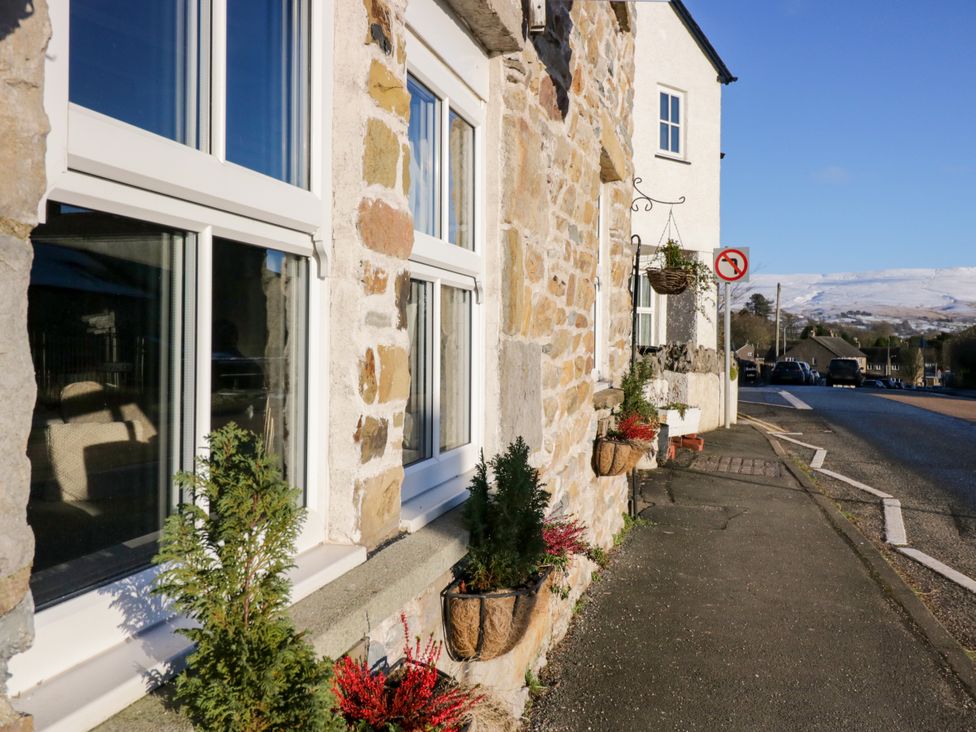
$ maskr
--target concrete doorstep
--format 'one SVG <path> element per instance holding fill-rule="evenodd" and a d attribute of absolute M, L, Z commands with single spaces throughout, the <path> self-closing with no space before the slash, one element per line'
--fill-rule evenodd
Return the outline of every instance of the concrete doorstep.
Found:
<path fill-rule="evenodd" d="M 534 730 L 686 729 L 691 730 L 976 730 L 976 678 L 971 660 L 872 546 L 790 460 L 775 441 L 747 426 L 705 434 L 705 452 L 686 467 L 667 467 L 650 474 L 643 487 L 647 525 L 636 528 L 590 596 L 566 639 L 552 655 L 543 682 L 549 687 L 533 705 L 529 727 Z M 783 471 L 755 470 L 755 465 L 783 464 Z M 753 466 L 750 474 L 729 469 L 733 464 Z"/>

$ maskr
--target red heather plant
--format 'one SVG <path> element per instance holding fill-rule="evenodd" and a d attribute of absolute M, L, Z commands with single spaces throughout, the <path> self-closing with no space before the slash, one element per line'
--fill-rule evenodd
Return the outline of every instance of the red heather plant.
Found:
<path fill-rule="evenodd" d="M 628 441 L 645 442 L 652 442 L 657 435 L 658 427 L 655 423 L 649 422 L 643 419 L 637 414 L 631 414 L 620 420 L 615 430 L 612 431 L 612 436 Z"/>
<path fill-rule="evenodd" d="M 442 643 L 434 642 L 432 635 L 422 649 L 419 637 L 411 644 L 405 615 L 401 613 L 405 639 L 403 667 L 388 676 L 382 672 L 371 673 L 365 661 L 357 662 L 347 656 L 339 660 L 334 667 L 333 690 L 340 710 L 352 730 L 393 730 L 405 732 L 457 732 L 466 721 L 471 711 L 484 697 L 444 683 L 438 673 L 436 663 L 442 651 Z"/>
<path fill-rule="evenodd" d="M 589 544 L 582 538 L 587 528 L 577 518 L 556 518 L 550 517 L 544 522 L 543 531 L 547 557 L 557 559 L 568 559 L 569 556 L 577 554 L 586 554 L 590 548 Z"/>

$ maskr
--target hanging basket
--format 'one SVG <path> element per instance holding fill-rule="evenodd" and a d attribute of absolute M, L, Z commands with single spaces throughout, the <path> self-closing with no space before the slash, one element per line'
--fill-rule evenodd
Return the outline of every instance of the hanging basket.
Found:
<path fill-rule="evenodd" d="M 593 465 L 596 476 L 607 477 L 620 475 L 629 471 L 640 459 L 640 451 L 634 448 L 630 442 L 605 438 L 598 438 L 595 447 Z"/>
<path fill-rule="evenodd" d="M 459 591 L 460 579 L 454 582 L 441 592 L 446 645 L 452 659 L 485 661 L 504 655 L 513 649 L 523 637 L 537 607 L 543 609 L 549 594 L 544 586 L 552 570 L 551 566 L 543 570 L 534 582 L 525 588 L 487 593 L 464 593 Z"/>
<path fill-rule="evenodd" d="M 647 268 L 647 275 L 653 289 L 660 294 L 669 295 L 674 295 L 679 294 L 685 291 L 689 285 L 691 280 L 690 273 L 684 269 L 672 267 L 670 268 Z"/>

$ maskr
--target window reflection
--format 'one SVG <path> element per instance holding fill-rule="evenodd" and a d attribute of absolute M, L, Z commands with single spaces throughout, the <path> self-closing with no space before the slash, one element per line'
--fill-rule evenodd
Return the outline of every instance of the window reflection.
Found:
<path fill-rule="evenodd" d="M 410 345 L 410 390 L 405 411 L 403 441 L 403 464 L 407 465 L 431 457 L 432 407 L 432 357 L 431 330 L 432 311 L 431 304 L 432 284 L 412 279 L 407 310 L 407 328 Z"/>
<path fill-rule="evenodd" d="M 213 245 L 211 404 L 211 429 L 216 429 L 232 421 L 264 437 L 265 448 L 278 457 L 286 478 L 297 486 L 304 487 L 305 367 L 306 260 L 298 256 L 215 238 Z"/>
<path fill-rule="evenodd" d="M 441 323 L 440 344 L 440 451 L 445 452 L 470 443 L 471 352 L 471 293 L 454 287 L 442 286 L 440 304 Z"/>
<path fill-rule="evenodd" d="M 431 91 L 411 76 L 408 76 L 408 90 L 410 94 L 410 117 L 408 133 L 411 153 L 409 201 L 414 220 L 414 229 L 435 237 L 440 237 L 440 188 L 438 184 L 438 158 L 440 101 Z"/>
<path fill-rule="evenodd" d="M 474 228 L 474 128 L 452 110 L 450 116 L 449 145 L 450 174 L 449 189 L 449 242 L 469 250 L 473 250 Z"/>
<path fill-rule="evenodd" d="M 28 446 L 32 477 L 27 516 L 37 539 L 31 587 L 39 607 L 143 566 L 155 551 L 155 539 L 169 505 L 169 484 L 179 452 L 173 438 L 180 421 L 181 332 L 183 320 L 182 285 L 175 267 L 189 237 L 186 233 L 115 216 L 51 204 L 46 223 L 33 232 L 34 257 L 28 294 L 28 329 L 38 391 Z"/>
<path fill-rule="evenodd" d="M 196 146 L 198 55 L 195 39 L 199 31 L 197 2 L 189 0 L 70 0 L 70 101 L 181 143 Z"/>
<path fill-rule="evenodd" d="M 300 0 L 234 0 L 227 3 L 227 75 L 226 160 L 300 187 L 308 186 L 308 130 L 306 125 L 308 102 L 308 30 L 307 3 Z"/>

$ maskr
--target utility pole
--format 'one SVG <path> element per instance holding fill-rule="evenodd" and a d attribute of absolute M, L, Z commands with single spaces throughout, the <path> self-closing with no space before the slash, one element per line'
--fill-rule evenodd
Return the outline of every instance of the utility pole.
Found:
<path fill-rule="evenodd" d="M 775 328 L 776 335 L 775 352 L 776 361 L 778 360 L 780 353 L 780 306 L 781 284 L 777 282 L 776 299 Z"/>

